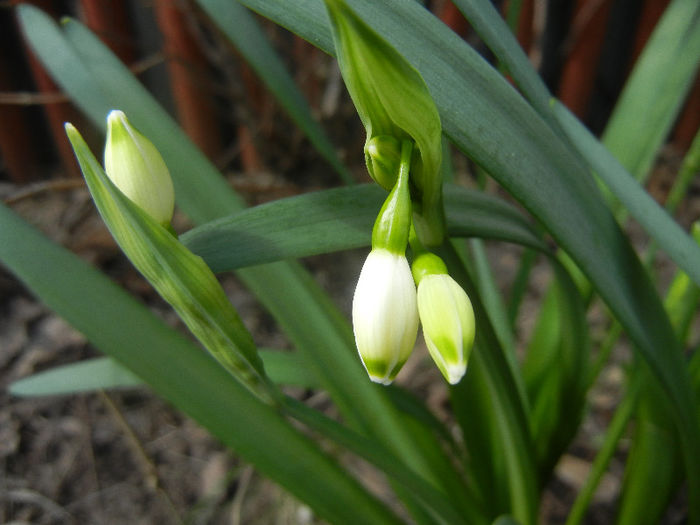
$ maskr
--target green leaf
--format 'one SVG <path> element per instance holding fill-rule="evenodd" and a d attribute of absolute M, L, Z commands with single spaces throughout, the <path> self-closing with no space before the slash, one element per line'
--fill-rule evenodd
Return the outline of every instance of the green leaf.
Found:
<path fill-rule="evenodd" d="M 67 365 L 59 366 L 16 381 L 11 384 L 9 390 L 10 394 L 17 396 L 36 396 L 72 394 L 103 389 L 124 388 L 129 388 L 143 385 L 143 381 L 127 369 L 109 357 L 101 357 Z"/>
<path fill-rule="evenodd" d="M 212 269 L 217 272 L 289 258 L 295 258 L 370 245 L 373 222 L 386 194 L 374 184 L 320 191 L 283 199 L 248 209 L 192 229 L 181 236 L 181 241 L 193 251 L 204 258 Z M 449 233 L 455 236 L 473 236 L 509 241 L 547 251 L 547 245 L 540 240 L 534 229 L 515 208 L 494 196 L 449 185 L 444 189 Z"/>
<path fill-rule="evenodd" d="M 637 182 L 616 159 L 592 134 L 582 127 L 576 118 L 559 102 L 554 102 L 554 110 L 564 130 L 582 153 L 588 159 L 594 171 L 631 214 L 641 225 L 659 244 L 666 252 L 696 283 L 700 285 L 700 247 Z"/>
<path fill-rule="evenodd" d="M 333 146 L 320 126 L 312 116 L 307 102 L 257 22 L 250 12 L 238 3 L 225 0 L 197 0 L 197 3 L 226 36 L 260 77 L 267 87 L 298 126 L 302 129 L 316 149 L 333 167 L 346 183 L 353 183 L 352 175 L 339 159 Z"/>
<path fill-rule="evenodd" d="M 674 0 L 667 8 L 638 59 L 606 127 L 602 140 L 605 145 L 637 180 L 645 180 L 658 151 L 670 131 L 687 93 L 691 87 L 700 63 L 697 58 L 700 53 L 700 5 L 694 0 Z"/>
<path fill-rule="evenodd" d="M 256 466 L 258 470 L 310 505 L 321 517 L 331 522 L 354 524 L 368 519 L 378 523 L 400 523 L 396 517 L 318 449 L 318 445 L 298 432 L 272 408 L 261 402 L 235 381 L 216 361 L 166 325 L 153 314 L 105 277 L 74 255 L 55 245 L 0 203 L 0 260 L 51 308 L 62 316 L 93 343 L 150 385 L 155 391 L 198 422 L 224 443 Z"/>
<path fill-rule="evenodd" d="M 13 396 L 33 396 L 65 395 L 98 390 L 144 386 L 143 381 L 110 357 L 99 357 L 53 368 L 15 381 L 9 386 L 9 391 Z M 296 353 L 276 350 L 261 350 L 260 354 L 266 371 L 273 382 L 282 385 L 290 385 L 311 388 L 316 387 L 314 378 L 305 370 L 304 363 Z"/>
<path fill-rule="evenodd" d="M 585 318 L 584 303 L 573 281 L 560 265 L 554 264 L 555 281 L 549 288 L 545 297 L 534 333 L 529 343 L 522 369 L 531 405 L 530 426 L 536 453 L 541 487 L 547 483 L 556 464 L 575 436 L 584 414 L 590 367 L 590 345 Z"/>

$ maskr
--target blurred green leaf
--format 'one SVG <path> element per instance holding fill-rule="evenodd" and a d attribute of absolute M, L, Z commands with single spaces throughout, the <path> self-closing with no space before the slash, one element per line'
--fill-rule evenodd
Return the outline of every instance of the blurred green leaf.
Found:
<path fill-rule="evenodd" d="M 101 389 L 126 388 L 134 387 L 143 385 L 143 381 L 126 368 L 109 357 L 101 357 L 67 365 L 59 366 L 27 377 L 16 381 L 11 384 L 9 390 L 10 394 L 17 396 L 37 396 L 70 394 L 93 391 Z"/>
<path fill-rule="evenodd" d="M 303 130 L 319 153 L 330 163 L 346 183 L 353 183 L 352 175 L 339 159 L 334 148 L 321 127 L 312 116 L 308 104 L 253 15 L 236 1 L 220 0 L 197 0 L 197 4 L 208 14 L 210 18 L 226 36 L 260 77 L 267 87 L 298 126 Z"/>
<path fill-rule="evenodd" d="M 99 357 L 46 370 L 16 381 L 10 385 L 9 392 L 17 396 L 35 396 L 66 395 L 103 389 L 126 388 L 144 386 L 143 381 L 110 357 Z M 260 355 L 269 376 L 275 384 L 315 388 L 315 378 L 306 371 L 304 363 L 295 352 L 262 349 Z"/>
<path fill-rule="evenodd" d="M 691 87 L 700 63 L 700 4 L 695 0 L 673 0 L 666 9 L 636 62 L 605 129 L 602 141 L 626 169 L 639 181 L 645 181 L 660 147 L 666 138 Z"/>

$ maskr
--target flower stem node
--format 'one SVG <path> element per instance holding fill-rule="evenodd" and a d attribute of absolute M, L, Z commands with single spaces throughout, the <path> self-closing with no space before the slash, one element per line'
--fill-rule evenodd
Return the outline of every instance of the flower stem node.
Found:
<path fill-rule="evenodd" d="M 394 137 L 389 135 L 380 135 L 368 139 L 365 148 L 365 158 L 368 170 L 374 180 L 385 189 L 389 191 L 395 186 L 398 172 L 399 172 L 401 160 L 401 142 Z"/>
<path fill-rule="evenodd" d="M 104 165 L 106 174 L 121 192 L 163 226 L 168 227 L 172 218 L 174 207 L 174 190 L 169 171 L 161 155 L 150 141 L 132 126 L 122 111 L 112 110 L 109 114 L 107 120 L 108 127 L 106 144 L 104 154 Z"/>
<path fill-rule="evenodd" d="M 466 372 L 469 355 L 473 346 L 475 334 L 475 319 L 471 302 L 465 292 L 458 283 L 447 274 L 443 261 L 433 254 L 425 253 L 417 258 L 413 266 L 413 274 L 418 283 L 417 306 L 425 340 L 431 356 L 447 381 L 451 384 L 457 384 Z"/>
<path fill-rule="evenodd" d="M 416 290 L 409 266 L 405 256 L 379 248 L 371 251 L 365 262 L 360 274 L 353 301 L 353 324 L 356 343 L 362 361 L 372 381 L 383 384 L 390 384 L 411 353 L 416 339 L 418 327 L 418 313 L 416 299 Z"/>

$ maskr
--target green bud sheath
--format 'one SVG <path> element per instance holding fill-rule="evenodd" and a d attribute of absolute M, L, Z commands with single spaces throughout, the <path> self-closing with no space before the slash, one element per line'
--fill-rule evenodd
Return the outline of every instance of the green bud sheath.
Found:
<path fill-rule="evenodd" d="M 404 255 L 407 247 L 411 222 L 411 202 L 409 188 L 409 171 L 413 147 L 411 141 L 405 141 L 402 145 L 397 181 L 394 187 L 382 206 L 374 225 L 372 235 L 372 249 L 384 249 L 394 254 Z"/>
<path fill-rule="evenodd" d="M 441 155 L 441 124 L 438 112 L 424 81 L 416 69 L 380 36 L 370 28 L 341 0 L 325 0 L 331 22 L 339 66 L 348 90 L 366 130 L 365 156 L 369 173 L 375 181 L 387 190 L 393 188 L 396 176 L 386 167 L 392 165 L 387 159 L 392 155 L 383 152 L 390 136 L 398 143 L 411 139 L 416 146 L 411 169 L 412 194 L 414 201 L 414 221 L 418 235 L 425 245 L 434 246 L 441 244 L 445 234 L 444 212 L 442 206 Z"/>

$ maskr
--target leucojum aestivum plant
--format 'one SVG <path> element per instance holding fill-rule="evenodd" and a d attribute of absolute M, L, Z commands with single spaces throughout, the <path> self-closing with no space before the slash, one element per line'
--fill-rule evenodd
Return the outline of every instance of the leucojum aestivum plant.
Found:
<path fill-rule="evenodd" d="M 590 473 L 571 508 L 567 524 L 582 523 L 597 486 L 621 443 L 631 443 L 612 522 L 623 524 L 657 524 L 672 501 L 692 523 L 700 523 L 700 354 L 692 327 L 700 300 L 700 226 L 687 235 L 671 218 L 700 164 L 700 138 L 694 139 L 663 211 L 641 186 L 695 76 L 700 38 L 700 6 L 692 0 L 673 0 L 637 63 L 600 143 L 548 93 L 491 3 L 455 1 L 519 90 L 416 2 L 246 0 L 239 3 L 196 1 L 253 66 L 317 149 L 343 175 L 343 168 L 247 6 L 337 57 L 344 82 L 366 132 L 363 160 L 374 183 L 314 192 L 248 209 L 139 82 L 89 30 L 73 19 L 58 25 L 33 6 L 18 7 L 18 19 L 30 45 L 64 91 L 107 136 L 102 166 L 73 125 L 65 126 L 95 205 L 122 251 L 176 312 L 207 352 L 173 330 L 99 272 L 52 242 L 0 205 L 0 261 L 108 356 L 42 373 L 14 383 L 15 395 L 53 394 L 145 384 L 200 423 L 224 443 L 330 523 L 535 524 L 541 517 L 540 503 L 560 459 L 569 448 L 587 412 L 587 397 L 623 330 L 635 352 L 625 371 L 624 393 L 602 439 Z M 371 248 L 357 280 L 350 324 L 294 258 L 364 246 Z M 232 270 L 270 312 L 293 345 L 293 351 L 260 350 L 215 276 Z M 404 385 L 393 383 L 417 342 L 418 328 L 449 393 L 451 417 L 441 421 Z M 679 268 L 664 298 L 621 228 L 629 212 Z M 498 196 L 452 184 L 447 138 L 522 205 L 518 209 Z M 497 239 L 526 247 L 510 297 L 500 294 L 480 239 Z M 515 328 L 537 253 L 552 266 L 531 337 L 518 346 Z M 383 473 L 393 496 L 377 495 L 328 450 L 359 458 Z M 326 392 L 341 415 L 335 419 L 284 393 L 287 383 Z M 601 340 L 589 330 L 586 310 L 603 302 L 609 313 L 609 330 Z M 197 225 L 179 236 L 170 225 L 175 205 Z"/>

